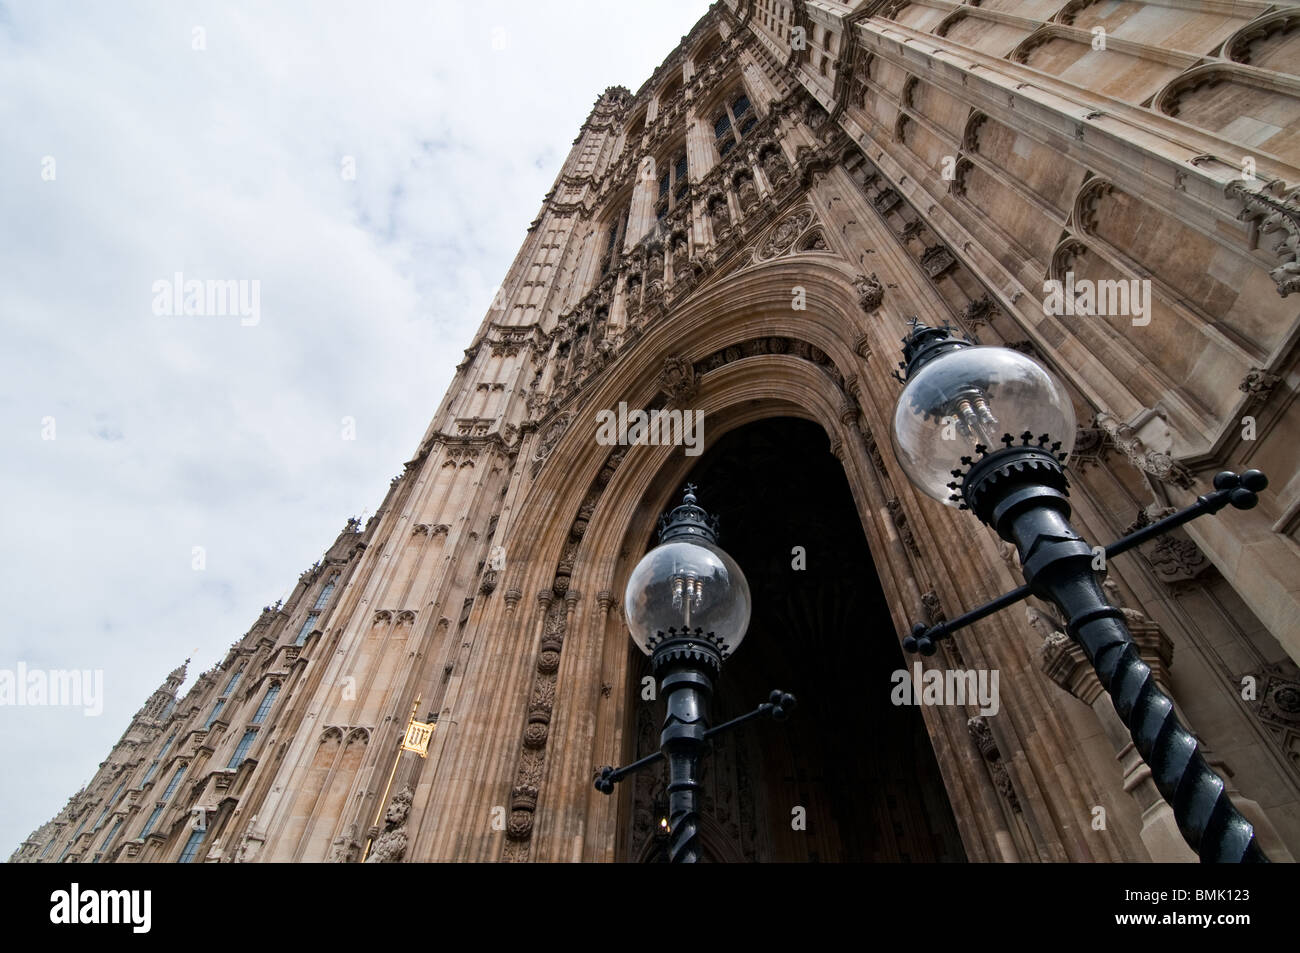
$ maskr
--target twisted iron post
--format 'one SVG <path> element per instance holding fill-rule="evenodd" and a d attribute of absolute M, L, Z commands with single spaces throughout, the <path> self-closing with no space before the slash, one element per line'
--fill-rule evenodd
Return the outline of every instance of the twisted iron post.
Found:
<path fill-rule="evenodd" d="M 1018 549 L 1029 591 L 1057 605 L 1066 621 L 1068 633 L 1081 645 L 1165 800 L 1169 801 L 1182 836 L 1203 862 L 1267 862 L 1251 825 L 1231 803 L 1222 780 L 1199 753 L 1197 739 L 1179 722 L 1171 699 L 1160 690 L 1132 640 L 1121 611 L 1108 603 L 1093 570 L 1094 550 L 1071 526 L 1065 474 L 1056 458 L 1034 447 L 1009 447 L 975 461 L 962 483 L 963 497 L 973 513 Z M 1237 494 L 1234 504 L 1247 509 L 1255 495 L 1268 481 L 1255 471 L 1241 476 L 1227 472 L 1216 478 L 1216 488 Z"/>
<path fill-rule="evenodd" d="M 668 799 L 669 805 L 669 855 L 671 863 L 694 863 L 699 861 L 699 765 L 706 748 L 710 724 L 709 709 L 713 691 L 713 679 L 720 670 L 721 654 L 711 634 L 696 628 L 694 633 L 669 631 L 667 638 L 657 644 L 652 660 L 654 670 L 661 683 L 667 709 L 659 743 L 669 765 Z"/>

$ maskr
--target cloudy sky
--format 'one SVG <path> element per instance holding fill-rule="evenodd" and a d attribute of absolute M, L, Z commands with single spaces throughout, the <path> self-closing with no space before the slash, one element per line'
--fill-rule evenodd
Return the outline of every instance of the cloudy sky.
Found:
<path fill-rule="evenodd" d="M 95 718 L 67 708 L 0 705 L 0 860 L 89 780 L 137 708 L 173 667 L 191 655 L 190 679 L 218 661 L 268 603 L 283 597 L 352 516 L 370 514 L 413 451 L 595 98 L 609 84 L 636 90 L 709 6 L 704 0 L 495 2 L 108 3 L 0 2 L 0 541 L 0 668 L 103 670 L 103 712 Z M 224 316 L 171 314 L 153 286 L 176 276 L 238 281 L 259 299 Z M 344 417 L 355 420 L 355 440 L 344 440 Z"/>

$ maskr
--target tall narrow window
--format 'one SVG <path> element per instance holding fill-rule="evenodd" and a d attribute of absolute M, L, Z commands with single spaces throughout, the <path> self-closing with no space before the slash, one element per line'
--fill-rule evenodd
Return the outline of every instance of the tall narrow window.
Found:
<path fill-rule="evenodd" d="M 168 801 L 174 792 L 185 770 L 185 766 L 181 765 L 174 773 L 161 797 L 161 803 L 156 806 L 143 827 L 139 836 L 142 838 L 148 835 L 165 808 Z"/>
<path fill-rule="evenodd" d="M 141 831 L 139 837 L 143 838 L 147 836 L 164 809 L 164 805 L 157 805 L 147 819 L 145 824 Z"/>
<path fill-rule="evenodd" d="M 101 855 L 107 851 L 112 842 L 122 825 L 123 821 L 119 816 L 100 846 L 99 851 Z M 98 862 L 99 858 L 97 855 L 94 862 Z"/>
<path fill-rule="evenodd" d="M 626 231 L 629 219 L 630 207 L 623 210 L 609 225 L 607 244 L 604 256 L 601 262 L 601 272 L 602 276 L 608 273 L 621 252 L 621 248 L 626 238 Z"/>
<path fill-rule="evenodd" d="M 724 105 L 714 120 L 715 143 L 721 156 L 726 156 L 752 129 L 757 123 L 757 118 L 746 94 L 738 91 Z"/>
<path fill-rule="evenodd" d="M 232 675 L 221 694 L 224 695 L 229 695 L 242 674 L 243 668 L 241 665 Z"/>
<path fill-rule="evenodd" d="M 115 803 L 124 786 L 125 782 L 124 780 L 118 786 L 111 797 L 106 801 L 103 809 L 96 821 L 92 830 L 97 830 Z"/>
<path fill-rule="evenodd" d="M 324 608 L 337 583 L 339 573 L 333 573 L 321 591 L 314 605 L 314 609 L 319 610 Z"/>
<path fill-rule="evenodd" d="M 220 697 L 215 704 L 211 713 L 203 726 L 205 730 L 211 726 L 214 721 L 218 718 L 224 706 L 226 700 Z"/>
<path fill-rule="evenodd" d="M 206 830 L 197 830 L 192 831 L 182 851 L 178 860 L 179 863 L 189 863 L 193 861 L 206 834 Z"/>
<path fill-rule="evenodd" d="M 294 644 L 299 646 L 303 645 L 310 634 L 316 627 L 316 623 L 321 613 L 313 611 L 306 618 L 295 640 Z"/>
<path fill-rule="evenodd" d="M 159 765 L 174 741 L 175 736 L 174 732 L 167 740 L 156 759 L 152 763 L 141 782 L 142 785 L 150 780 Z"/>
<path fill-rule="evenodd" d="M 59 860 L 61 862 L 71 849 L 85 825 L 87 818 L 84 817 L 74 832 L 71 838 L 61 854 Z"/>
<path fill-rule="evenodd" d="M 686 153 L 683 149 L 665 166 L 665 170 L 660 178 L 656 210 L 656 218 L 662 222 L 669 212 L 689 193 L 688 166 Z"/>
<path fill-rule="evenodd" d="M 250 729 L 245 731 L 227 766 L 228 769 L 235 769 L 244 761 L 256 737 L 257 733 L 256 729 Z"/>
<path fill-rule="evenodd" d="M 164 791 L 162 795 L 161 800 L 165 802 L 169 800 L 178 785 L 186 767 L 182 765 L 177 768 Z"/>
<path fill-rule="evenodd" d="M 261 724 L 273 705 L 281 689 L 281 685 L 278 682 L 270 686 L 255 713 L 252 724 Z"/>

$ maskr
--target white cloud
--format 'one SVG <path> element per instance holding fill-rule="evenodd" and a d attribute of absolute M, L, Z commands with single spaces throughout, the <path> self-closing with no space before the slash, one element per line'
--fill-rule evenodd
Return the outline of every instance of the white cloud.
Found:
<path fill-rule="evenodd" d="M 6 541 L 0 592 L 7 620 L 0 634 L 0 667 L 103 668 L 106 699 L 100 719 L 69 710 L 0 708 L 0 764 L 31 766 L 0 779 L 0 852 L 6 853 L 89 778 L 139 705 L 181 658 L 193 654 L 192 675 L 212 664 L 330 543 L 348 516 L 374 507 L 417 443 L 594 99 L 609 84 L 638 87 L 708 7 L 702 0 L 614 6 L 601 2 L 453 4 L 433 3 L 245 5 L 182 3 L 92 5 L 50 2 L 0 8 L 0 318 L 5 334 L 0 359 L 0 494 Z M 259 281 L 261 323 L 245 328 L 237 317 L 160 317 L 151 312 L 152 284 L 178 271 L 191 278 Z M 356 418 L 357 440 L 339 439 L 343 416 Z M 194 545 L 206 548 L 207 570 L 190 568 Z M 345 155 L 355 159 L 355 181 L 339 174 Z M 46 417 L 55 418 L 56 440 L 41 440 Z M 41 180 L 46 156 L 54 157 L 55 179 Z M 195 26 L 203 28 L 206 50 L 192 49 Z"/>

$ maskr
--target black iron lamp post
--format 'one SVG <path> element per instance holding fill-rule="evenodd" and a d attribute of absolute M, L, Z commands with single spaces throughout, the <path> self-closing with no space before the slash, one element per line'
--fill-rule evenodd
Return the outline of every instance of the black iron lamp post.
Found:
<path fill-rule="evenodd" d="M 627 775 L 666 757 L 669 765 L 668 802 L 668 850 L 672 863 L 691 863 L 699 861 L 698 827 L 699 763 L 711 738 L 757 716 L 769 715 L 782 720 L 796 704 L 793 696 L 776 690 L 756 710 L 710 729 L 709 703 L 722 662 L 741 645 L 750 619 L 751 601 L 748 584 L 738 564 L 717 545 L 717 519 L 698 506 L 694 486 L 687 485 L 682 504 L 660 518 L 659 545 L 646 554 L 630 574 L 625 597 L 625 612 L 633 640 L 652 660 L 652 667 L 668 706 L 658 752 L 622 768 L 603 767 L 594 782 L 602 793 L 612 793 L 615 783 Z"/>
<path fill-rule="evenodd" d="M 1156 686 L 1148 666 L 1140 659 L 1120 610 L 1109 605 L 1093 571 L 1096 551 L 1075 532 L 1069 520 L 1068 485 L 1063 466 L 1074 444 L 1076 420 L 1068 395 L 1056 379 L 1031 358 L 1007 348 L 976 345 L 953 335 L 954 328 L 930 328 L 914 319 L 903 345 L 904 388 L 896 408 L 893 431 L 896 456 L 909 478 L 923 492 L 946 504 L 969 510 L 1017 548 L 1027 584 L 940 626 L 915 625 L 903 644 L 907 651 L 933 655 L 938 639 L 1032 594 L 1055 604 L 1066 618 L 1068 634 L 1083 647 L 1163 796 L 1170 803 L 1182 835 L 1203 862 L 1265 862 L 1251 824 L 1237 811 L 1224 791 L 1224 783 L 1199 754 L 1197 741 L 1179 722 L 1170 699 Z M 1231 507 L 1253 508 L 1268 479 L 1258 470 L 1219 473 L 1213 491 L 1183 510 L 1105 547 L 1106 556 L 1113 556 L 1202 515 Z"/>

